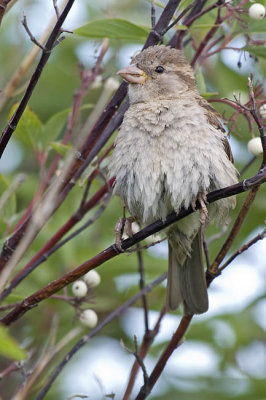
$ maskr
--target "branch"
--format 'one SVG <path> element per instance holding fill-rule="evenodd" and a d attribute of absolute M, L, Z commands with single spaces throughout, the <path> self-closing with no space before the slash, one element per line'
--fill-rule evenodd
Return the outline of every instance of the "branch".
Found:
<path fill-rule="evenodd" d="M 250 207 L 254 200 L 259 188 L 259 187 L 255 185 L 249 193 L 242 206 L 238 215 L 228 236 L 221 249 L 210 267 L 209 271 L 212 276 L 218 273 L 218 267 L 228 252 L 241 227 L 250 208 Z"/>
<path fill-rule="evenodd" d="M 167 32 L 179 22 L 189 10 L 195 6 L 196 2 L 197 1 L 195 1 L 190 4 L 179 14 L 177 18 L 175 18 L 173 22 L 169 25 L 168 26 L 168 27 L 164 29 L 163 33 L 165 34 Z"/>
<path fill-rule="evenodd" d="M 80 151 L 81 157 L 75 161 L 71 168 L 71 172 L 66 180 L 66 185 L 63 189 L 63 193 L 58 203 L 58 207 L 73 187 L 77 179 L 81 176 L 84 171 L 101 149 L 108 140 L 112 134 L 122 122 L 123 116 L 128 107 L 128 102 L 126 101 L 121 107 L 121 104 L 126 95 L 127 89 L 127 85 L 124 81 L 118 89 L 95 124 L 84 143 Z M 170 0 L 161 15 L 155 26 L 151 31 L 143 48 L 143 49 L 158 43 L 161 37 L 164 28 L 167 27 L 175 11 L 181 0 Z M 31 214 L 28 217 L 15 233 L 5 242 L 0 258 L 0 271 L 4 268 L 24 235 L 31 218 Z"/>
<path fill-rule="evenodd" d="M 154 0 L 152 0 L 151 3 L 151 25 L 152 29 L 154 29 L 156 22 L 156 16 L 155 9 Z"/>
<path fill-rule="evenodd" d="M 19 283 L 42 263 L 47 260 L 48 257 L 61 247 L 69 240 L 72 238 L 72 235 L 59 243 L 60 239 L 76 225 L 87 212 L 97 205 L 99 201 L 105 196 L 108 191 L 108 187 L 112 184 L 112 181 L 106 184 L 83 205 L 82 210 L 79 210 L 72 215 L 65 223 L 50 239 L 33 257 L 22 270 L 18 272 L 12 280 L 10 285 L 3 292 L 0 297 L 0 301 L 6 298 L 11 292 Z M 85 229 L 91 221 L 91 219 L 75 233 L 79 234 L 82 229 Z"/>
<path fill-rule="evenodd" d="M 136 335 L 134 335 L 134 341 L 135 351 L 133 351 L 126 347 L 122 340 L 121 339 L 121 344 L 124 349 L 130 354 L 134 355 L 134 356 L 139 367 L 141 367 L 143 373 L 144 385 L 146 385 L 148 381 L 148 376 L 146 368 L 142 358 L 139 353 L 138 344 Z"/>
<path fill-rule="evenodd" d="M 139 352 L 139 357 L 143 360 L 145 357 L 149 349 L 153 342 L 156 335 L 158 334 L 161 323 L 162 320 L 166 313 L 166 309 L 164 306 L 153 329 L 148 332 L 145 332 L 141 346 Z M 123 397 L 123 400 L 129 400 L 133 387 L 138 371 L 140 366 L 137 360 L 135 360 L 130 373 L 130 377 L 128 383 L 125 393 Z"/>
<path fill-rule="evenodd" d="M 217 7 L 216 3 L 202 11 L 202 9 L 207 1 L 208 0 L 198 0 L 193 8 L 189 14 L 185 19 L 183 23 L 185 25 L 188 27 L 191 26 L 194 21 L 202 15 L 208 12 L 212 9 Z M 178 49 L 182 49 L 183 48 L 182 41 L 184 37 L 187 33 L 189 31 L 181 31 L 181 30 L 177 32 L 177 33 L 170 41 L 170 45 Z"/>
<path fill-rule="evenodd" d="M 139 394 L 137 395 L 136 400 L 142 400 L 146 398 L 149 394 L 160 376 L 168 360 L 177 347 L 181 345 L 183 337 L 187 330 L 192 319 L 193 315 L 189 315 L 183 317 L 177 329 L 168 345 L 158 361 L 150 376 L 148 380 L 140 390 Z"/>
<path fill-rule="evenodd" d="M 56 24 L 47 41 L 40 60 L 31 78 L 24 95 L 17 108 L 10 120 L 8 124 L 2 133 L 0 140 L 0 159 L 12 135 L 16 128 L 18 123 L 21 118 L 24 111 L 26 107 L 44 68 L 51 54 L 52 50 L 60 32 L 61 27 L 67 16 L 75 0 L 69 0 L 65 8 L 59 18 Z"/>
<path fill-rule="evenodd" d="M 52 282 L 45 287 L 37 291 L 22 301 L 18 307 L 4 317 L 2 321 L 5 325 L 9 325 L 21 317 L 32 308 L 36 306 L 42 301 L 46 299 L 70 283 L 76 280 L 92 269 L 115 257 L 119 254 L 119 251 L 114 244 L 98 254 L 91 259 L 85 262 L 75 269 L 67 273 L 63 276 Z M 125 250 L 151 235 L 158 232 L 163 229 L 180 220 L 194 211 L 191 206 L 187 209 L 182 209 L 179 214 L 173 213 L 168 216 L 165 221 L 159 220 L 149 225 L 128 239 L 124 240 L 121 244 L 123 250 Z M 255 187 L 266 181 L 266 166 L 251 178 L 234 185 L 218 190 L 212 192 L 207 195 L 208 204 L 223 198 L 229 197 Z M 199 201 L 197 202 L 196 209 L 200 207 Z"/>
<path fill-rule="evenodd" d="M 168 274 L 164 273 L 144 288 L 137 294 L 116 309 L 112 312 L 94 328 L 91 332 L 85 335 L 77 342 L 53 371 L 49 378 L 48 382 L 38 395 L 35 400 L 42 400 L 51 387 L 53 383 L 66 365 L 77 352 L 93 337 L 105 326 L 111 321 L 122 313 L 126 310 L 140 298 L 145 294 L 151 291 L 155 287 L 165 280 L 167 275 Z"/>
<path fill-rule="evenodd" d="M 37 46 L 45 52 L 46 50 L 45 46 L 42 45 L 34 36 L 31 32 L 28 26 L 27 21 L 26 15 L 24 13 L 22 21 L 22 25 L 23 25 L 26 31 L 29 36 L 31 41 Z"/>
<path fill-rule="evenodd" d="M 264 133 L 264 128 L 261 122 L 257 112 L 256 109 L 256 105 L 254 93 L 252 85 L 252 80 L 249 76 L 248 81 L 248 85 L 249 95 L 251 103 L 251 109 L 249 110 L 254 120 L 257 125 L 259 131 L 263 149 L 263 157 L 262 166 L 263 168 L 266 164 L 266 137 Z"/>
<path fill-rule="evenodd" d="M 6 8 L 8 4 L 11 0 L 0 0 L 0 23 L 1 25 L 2 19 L 6 10 Z"/>
<path fill-rule="evenodd" d="M 245 244 L 230 257 L 219 269 L 220 272 L 224 270 L 235 258 L 247 250 L 256 243 L 260 240 L 261 240 L 265 239 L 266 235 L 266 229 L 264 229 L 261 233 L 257 235 L 251 240 L 247 243 Z"/>
<path fill-rule="evenodd" d="M 4 88 L 0 94 L 0 112 L 7 102 L 12 96 L 15 90 L 32 65 L 35 59 L 40 51 L 40 47 L 35 44 L 32 48 L 22 61 L 13 75 L 10 79 L 6 84 Z M 49 24 L 42 35 L 37 41 L 43 45 L 44 45 L 49 35 L 53 29 L 56 22 L 56 18 L 52 18 L 51 22 Z M 60 8 L 63 9 L 63 6 L 68 2 L 65 0 L 61 3 Z"/>
<path fill-rule="evenodd" d="M 197 60 L 201 54 L 206 45 L 208 44 L 210 39 L 214 36 L 215 32 L 217 31 L 220 26 L 222 21 L 221 14 L 221 6 L 218 7 L 217 17 L 212 28 L 209 31 L 201 42 L 191 62 L 191 66 L 194 67 Z"/>
<path fill-rule="evenodd" d="M 27 229 L 32 218 L 33 205 L 36 203 L 36 199 L 40 199 L 48 185 L 48 183 L 56 169 L 61 156 L 56 155 L 49 168 L 45 182 L 41 182 L 33 198 L 22 217 L 21 217 L 13 234 L 4 243 L 1 254 L 0 261 L 0 272 L 2 271 L 16 249 L 17 246 L 25 234 L 26 229 Z M 71 136 L 80 112 L 83 97 L 85 96 L 88 89 L 100 71 L 100 65 L 103 57 L 107 49 L 106 41 L 104 39 L 100 53 L 94 66 L 91 71 L 81 71 L 81 80 L 80 89 L 75 93 L 70 113 L 68 118 L 67 127 L 62 142 L 64 144 L 68 143 Z"/>

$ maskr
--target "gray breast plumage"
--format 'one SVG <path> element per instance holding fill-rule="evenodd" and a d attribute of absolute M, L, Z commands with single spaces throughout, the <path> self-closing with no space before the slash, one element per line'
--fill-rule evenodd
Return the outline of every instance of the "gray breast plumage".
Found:
<path fill-rule="evenodd" d="M 136 217 L 142 222 L 151 222 L 159 218 L 164 219 L 168 213 L 174 210 L 178 212 L 182 206 L 187 208 L 200 192 L 218 189 L 237 182 L 235 169 L 223 149 L 222 136 L 221 132 L 209 124 L 201 107 L 195 101 L 194 105 L 190 99 L 169 100 L 151 101 L 147 103 L 138 103 L 131 105 L 125 116 L 119 132 L 115 141 L 115 148 L 110 161 L 109 170 L 109 176 L 116 176 L 114 194 L 119 195 L 132 215 Z M 230 199 L 220 200 L 219 207 L 222 211 L 232 207 L 234 200 Z"/>

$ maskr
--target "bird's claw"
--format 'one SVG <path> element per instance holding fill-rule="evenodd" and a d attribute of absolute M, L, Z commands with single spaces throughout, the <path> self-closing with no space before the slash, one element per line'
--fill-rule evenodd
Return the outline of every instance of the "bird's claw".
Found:
<path fill-rule="evenodd" d="M 200 205 L 200 221 L 203 226 L 206 222 L 208 218 L 208 210 L 206 204 L 208 204 L 207 197 L 207 192 L 200 192 L 197 197 L 196 199 L 191 202 L 192 209 L 195 211 L 196 209 L 196 202 L 199 201 Z"/>
<path fill-rule="evenodd" d="M 125 231 L 128 236 L 131 237 L 133 236 L 132 225 L 135 219 L 132 217 L 127 218 L 123 217 L 121 217 L 117 222 L 115 228 L 115 244 L 117 248 L 120 252 L 124 252 L 124 249 L 122 248 L 123 232 Z"/>

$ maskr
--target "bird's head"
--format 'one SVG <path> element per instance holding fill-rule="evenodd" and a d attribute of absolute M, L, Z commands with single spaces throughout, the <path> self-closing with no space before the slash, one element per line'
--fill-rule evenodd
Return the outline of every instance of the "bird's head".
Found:
<path fill-rule="evenodd" d="M 133 58 L 132 62 L 128 67 L 121 69 L 118 73 L 121 77 L 129 83 L 129 95 L 131 103 L 144 102 L 152 100 L 177 98 L 183 93 L 193 90 L 197 90 L 195 80 L 194 74 L 192 69 L 179 50 L 161 45 L 147 48 Z"/>

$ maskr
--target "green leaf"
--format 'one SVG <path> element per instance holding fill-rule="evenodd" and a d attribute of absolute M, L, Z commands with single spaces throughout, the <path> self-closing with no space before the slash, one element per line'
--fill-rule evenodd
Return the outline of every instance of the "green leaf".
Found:
<path fill-rule="evenodd" d="M 7 328 L 2 325 L 0 325 L 0 352 L 1 356 L 3 356 L 13 360 L 20 361 L 27 358 L 27 355 L 25 351 L 21 349 L 17 343 L 10 335 Z"/>
<path fill-rule="evenodd" d="M 210 29 L 214 27 L 219 27 L 219 25 L 211 24 L 193 24 L 190 28 L 190 30 L 203 29 Z"/>
<path fill-rule="evenodd" d="M 63 110 L 53 115 L 46 123 L 43 128 L 42 137 L 42 143 L 45 144 L 51 141 L 56 140 L 65 125 L 66 125 L 68 116 L 70 111 L 70 108 Z"/>
<path fill-rule="evenodd" d="M 218 96 L 220 94 L 217 92 L 205 92 L 201 93 L 201 96 L 205 98 L 206 99 L 210 98 L 214 96 Z"/>
<path fill-rule="evenodd" d="M 62 156 L 63 156 L 69 152 L 69 150 L 73 147 L 70 145 L 65 145 L 61 143 L 57 142 L 50 142 L 49 145 L 58 153 Z"/>
<path fill-rule="evenodd" d="M 243 50 L 255 55 L 255 56 L 260 57 L 266 58 L 266 47 L 262 46 L 246 46 L 241 49 Z"/>
<path fill-rule="evenodd" d="M 8 201 L 6 201 L 2 209 L 0 209 L 0 219 L 4 221 L 6 223 L 13 217 L 16 212 L 16 197 L 15 193 L 13 193 L 9 196 Z M 4 197 L 5 192 L 9 187 L 10 186 L 10 182 L 8 181 L 4 175 L 0 174 L 0 190 L 1 196 L 0 198 L 1 200 L 3 195 Z"/>
<path fill-rule="evenodd" d="M 50 142 L 55 141 L 60 134 L 62 130 L 67 123 L 68 116 L 71 110 L 71 108 L 67 108 L 67 109 L 61 111 L 55 114 L 47 121 L 43 127 L 43 130 L 41 138 L 40 138 L 43 145 L 45 146 Z M 94 106 L 91 104 L 84 104 L 81 108 L 82 110 L 86 110 L 91 108 Z"/>
<path fill-rule="evenodd" d="M 179 9 L 184 9 L 190 5 L 191 1 L 192 0 L 181 0 L 181 1 L 179 5 Z"/>
<path fill-rule="evenodd" d="M 248 24 L 248 31 L 251 32 L 266 32 L 266 26 L 265 19 L 262 20 L 249 22 L 251 23 Z"/>
<path fill-rule="evenodd" d="M 157 1 L 155 0 L 154 3 L 154 5 L 164 9 L 165 8 L 165 4 L 161 3 L 163 2 Z M 145 0 L 149 3 L 150 3 L 153 1 L 151 0 Z"/>
<path fill-rule="evenodd" d="M 42 133 L 42 123 L 36 113 L 35 113 L 27 106 L 16 128 L 15 133 L 18 139 L 27 146 L 32 147 L 30 148 L 36 149 L 39 138 Z M 9 114 L 9 118 L 12 116 L 16 109 L 18 104 L 14 104 L 11 109 Z"/>
<path fill-rule="evenodd" d="M 177 24 L 173 27 L 177 30 L 186 30 L 189 28 L 187 26 L 183 25 L 180 24 L 180 25 Z"/>
<path fill-rule="evenodd" d="M 126 20 L 115 18 L 108 19 L 103 19 L 97 20 L 90 22 L 83 26 L 75 30 L 74 33 L 78 35 L 93 38 L 100 38 L 123 39 L 141 40 L 146 39 L 149 32 L 149 29 L 134 24 Z"/>

